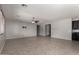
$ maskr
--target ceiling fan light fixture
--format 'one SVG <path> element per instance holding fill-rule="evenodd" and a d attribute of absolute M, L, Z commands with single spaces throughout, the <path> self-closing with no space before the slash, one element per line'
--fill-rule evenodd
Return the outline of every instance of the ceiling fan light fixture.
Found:
<path fill-rule="evenodd" d="M 32 22 L 34 25 L 35 22 L 33 18 Z"/>
<path fill-rule="evenodd" d="M 32 21 L 33 24 L 36 22 Z"/>
<path fill-rule="evenodd" d="M 40 21 L 36 20 L 35 23 L 38 23 Z"/>
<path fill-rule="evenodd" d="M 40 21 L 38 20 L 34 20 L 37 18 L 33 17 L 32 23 L 35 24 L 33 23 L 38 23 Z"/>

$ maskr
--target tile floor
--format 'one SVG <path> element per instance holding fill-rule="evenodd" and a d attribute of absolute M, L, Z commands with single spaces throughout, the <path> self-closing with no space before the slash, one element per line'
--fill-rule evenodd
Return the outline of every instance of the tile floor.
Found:
<path fill-rule="evenodd" d="M 79 42 L 75 41 L 65 40 L 52 38 L 46 37 L 29 37 L 27 38 L 13 39 L 8 39 L 6 42 L 2 52 L 2 55 L 78 55 L 79 53 Z"/>

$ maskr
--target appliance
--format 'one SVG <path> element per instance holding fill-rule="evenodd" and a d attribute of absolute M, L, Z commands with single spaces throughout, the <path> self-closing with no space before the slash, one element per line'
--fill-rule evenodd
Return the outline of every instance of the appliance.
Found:
<path fill-rule="evenodd" d="M 72 40 L 74 40 L 79 41 L 79 20 L 74 20 L 76 21 L 72 21 Z"/>

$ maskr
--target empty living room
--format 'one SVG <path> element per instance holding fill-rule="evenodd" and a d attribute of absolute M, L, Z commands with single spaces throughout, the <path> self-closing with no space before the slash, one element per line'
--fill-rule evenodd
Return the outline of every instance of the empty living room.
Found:
<path fill-rule="evenodd" d="M 0 4 L 0 55 L 79 55 L 79 4 Z"/>

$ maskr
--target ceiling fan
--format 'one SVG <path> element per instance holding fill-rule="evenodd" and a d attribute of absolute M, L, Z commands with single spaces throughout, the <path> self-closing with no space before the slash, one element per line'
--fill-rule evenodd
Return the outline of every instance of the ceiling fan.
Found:
<path fill-rule="evenodd" d="M 37 20 L 34 16 L 32 22 L 34 24 L 36 24 L 40 21 L 38 20 Z M 27 4 L 21 4 L 21 6 L 25 7 L 29 7 L 28 6 Z"/>
<path fill-rule="evenodd" d="M 37 21 L 35 17 L 34 16 L 32 21 L 33 25 L 35 22 L 36 24 L 40 21 L 38 19 Z"/>

